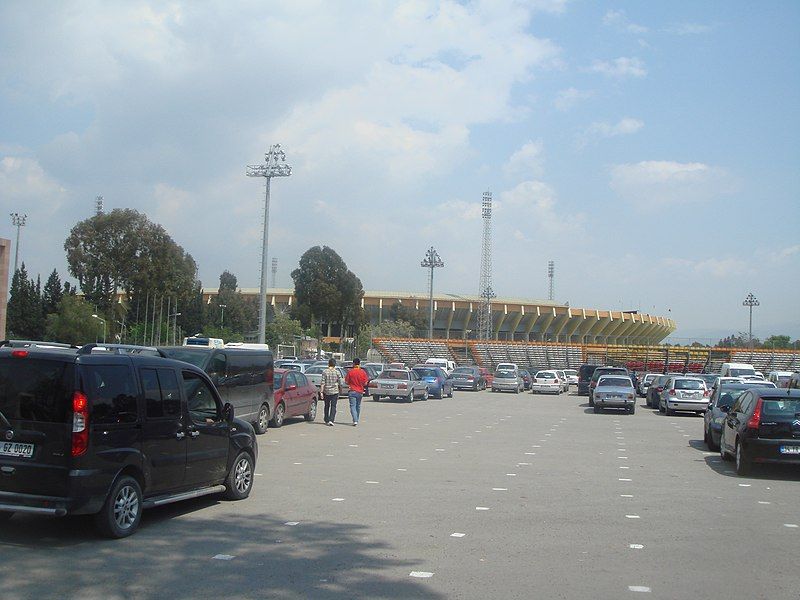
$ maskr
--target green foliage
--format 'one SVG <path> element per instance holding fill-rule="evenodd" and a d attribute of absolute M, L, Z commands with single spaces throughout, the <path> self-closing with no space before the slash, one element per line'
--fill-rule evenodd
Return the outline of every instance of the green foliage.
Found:
<path fill-rule="evenodd" d="M 784 349 L 788 349 L 793 347 L 790 336 L 786 335 L 772 335 L 764 340 L 763 345 L 764 348 Z"/>
<path fill-rule="evenodd" d="M 42 297 L 42 310 L 45 317 L 50 314 L 58 312 L 60 303 L 64 293 L 59 275 L 54 268 L 45 284 Z"/>
<path fill-rule="evenodd" d="M 66 294 L 59 304 L 58 312 L 47 315 L 46 336 L 48 340 L 79 345 L 102 339 L 102 324 L 91 316 L 94 312 L 93 307 L 83 299 L 71 294 Z"/>
<path fill-rule="evenodd" d="M 740 332 L 737 334 L 733 334 L 719 340 L 716 346 L 718 347 L 741 348 L 748 348 L 750 345 L 748 333 Z M 754 337 L 753 340 L 753 347 L 759 347 L 760 345 L 758 338 Z"/>
<path fill-rule="evenodd" d="M 220 283 L 218 295 L 210 304 L 206 305 L 205 323 L 207 328 L 209 326 L 224 327 L 240 334 L 240 335 L 257 329 L 257 300 L 246 299 L 237 288 L 237 278 L 227 270 L 220 275 Z"/>
<path fill-rule="evenodd" d="M 302 324 L 297 320 L 292 319 L 287 315 L 281 312 L 277 312 L 271 322 L 267 323 L 265 331 L 265 338 L 271 349 L 275 349 L 280 344 L 295 344 L 296 338 L 304 334 Z"/>
<path fill-rule="evenodd" d="M 402 320 L 384 320 L 379 325 L 372 327 L 371 333 L 372 337 L 391 337 L 410 338 L 414 337 L 414 333 L 417 328 L 413 323 Z"/>
<path fill-rule="evenodd" d="M 391 321 L 404 322 L 410 323 L 414 329 L 427 329 L 429 322 L 429 315 L 424 311 L 406 306 L 396 301 L 389 309 L 389 316 Z M 398 336 L 402 338 L 407 336 Z M 411 335 L 406 337 L 412 337 Z"/>
<path fill-rule="evenodd" d="M 44 324 L 40 288 L 39 284 L 28 278 L 27 270 L 23 262 L 13 276 L 7 308 L 7 329 L 9 338 L 30 339 L 41 339 L 44 334 Z"/>
<path fill-rule="evenodd" d="M 294 313 L 306 328 L 313 323 L 338 323 L 359 327 L 363 319 L 363 312 L 360 305 L 363 294 L 363 287 L 358 277 L 349 270 L 340 256 L 332 248 L 316 246 L 307 250 L 300 258 L 299 267 L 291 273 L 295 286 L 295 294 L 297 305 Z"/>

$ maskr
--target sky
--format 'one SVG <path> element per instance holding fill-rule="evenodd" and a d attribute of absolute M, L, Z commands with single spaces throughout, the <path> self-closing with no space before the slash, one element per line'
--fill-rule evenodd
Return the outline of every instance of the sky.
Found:
<path fill-rule="evenodd" d="M 748 310 L 741 303 L 750 291 L 762 303 L 753 312 L 753 335 L 800 335 L 800 209 L 800 2 L 707 1 L 599 2 L 556 0 L 461 2 L 142 2 L 31 2 L 7 0 L 0 4 L 0 209 L 27 214 L 19 258 L 44 279 L 54 268 L 68 277 L 63 243 L 74 223 L 93 215 L 95 196 L 103 194 L 106 210 L 134 207 L 162 226 L 197 261 L 203 285 L 216 288 L 220 272 L 230 269 L 244 288 L 259 286 L 264 180 L 245 177 L 246 165 L 262 163 L 269 146 L 280 142 L 293 175 L 272 180 L 269 259 L 278 258 L 277 287 L 289 287 L 301 253 L 315 244 L 334 247 L 367 289 L 427 293 L 427 272 L 419 264 L 432 244 L 446 265 L 435 273 L 436 293 L 478 294 L 482 227 L 480 208 L 483 191 L 493 194 L 493 288 L 500 297 L 542 299 L 548 296 L 547 262 L 555 260 L 555 299 L 574 307 L 638 310 L 676 320 L 674 340 L 713 339 L 748 328 Z M 0 237 L 16 237 L 9 217 L 0 222 Z"/>

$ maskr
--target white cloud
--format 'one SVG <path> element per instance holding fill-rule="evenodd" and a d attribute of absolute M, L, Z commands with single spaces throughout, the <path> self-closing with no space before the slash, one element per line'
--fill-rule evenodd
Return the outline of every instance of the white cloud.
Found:
<path fill-rule="evenodd" d="M 516 224 L 525 223 L 536 239 L 540 235 L 556 238 L 568 235 L 579 234 L 583 227 L 584 215 L 561 214 L 558 210 L 557 194 L 553 188 L 544 182 L 536 180 L 528 180 L 520 183 L 510 190 L 501 193 L 499 200 L 494 203 L 498 214 L 497 220 L 502 224 L 498 227 L 504 228 L 512 223 Z"/>
<path fill-rule="evenodd" d="M 620 57 L 610 61 L 606 61 L 594 60 L 589 70 L 595 72 L 611 77 L 619 78 L 630 77 L 644 77 L 647 73 L 644 63 L 641 59 L 634 57 Z"/>
<path fill-rule="evenodd" d="M 554 99 L 553 104 L 557 110 L 564 111 L 568 110 L 580 102 L 594 96 L 593 92 L 589 90 L 581 90 L 571 87 L 566 89 L 559 91 Z"/>
<path fill-rule="evenodd" d="M 686 22 L 688 23 L 679 23 L 671 25 L 665 29 L 666 32 L 678 35 L 695 35 L 704 34 L 712 31 L 713 27 L 709 25 L 696 23 Z"/>
<path fill-rule="evenodd" d="M 715 256 L 703 259 L 664 258 L 660 261 L 664 267 L 685 274 L 689 272 L 701 278 L 710 277 L 717 279 L 725 280 L 738 275 L 753 275 L 757 272 L 748 261 L 733 257 L 719 258 Z"/>
<path fill-rule="evenodd" d="M 640 35 L 648 32 L 648 27 L 631 22 L 623 10 L 617 10 L 609 9 L 603 17 L 603 24 L 625 32 Z"/>
<path fill-rule="evenodd" d="M 733 191 L 735 183 L 732 177 L 725 169 L 700 163 L 683 163 L 671 161 L 641 161 L 643 162 L 615 165 L 611 171 L 611 188 L 620 196 L 640 208 L 651 208 L 677 204 L 688 204 L 707 201 Z"/>
<path fill-rule="evenodd" d="M 62 185 L 49 176 L 35 159 L 23 156 L 3 156 L 0 160 L 0 195 L 7 206 L 17 212 L 30 214 L 34 212 L 45 215 L 55 213 L 66 199 L 66 191 Z"/>
<path fill-rule="evenodd" d="M 526 177 L 540 177 L 543 172 L 543 143 L 540 141 L 528 141 L 509 158 L 508 162 L 504 165 L 503 170 L 508 176 L 518 175 L 522 175 Z"/>
<path fill-rule="evenodd" d="M 633 134 L 639 131 L 644 125 L 643 121 L 629 117 L 625 117 L 615 124 L 611 124 L 607 122 L 594 122 L 578 137 L 578 146 L 583 147 L 596 140 L 602 138 L 606 138 Z"/>

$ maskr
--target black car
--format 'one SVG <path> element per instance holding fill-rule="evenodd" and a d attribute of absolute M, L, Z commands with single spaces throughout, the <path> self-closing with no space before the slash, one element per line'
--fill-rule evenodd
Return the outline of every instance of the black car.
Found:
<path fill-rule="evenodd" d="M 800 465 L 800 390 L 793 390 L 762 388 L 751 388 L 740 395 L 729 411 L 724 421 L 720 442 L 720 452 L 724 461 L 734 456 L 738 475 L 747 475 L 755 463 L 782 463 Z"/>
<path fill-rule="evenodd" d="M 480 368 L 476 366 L 463 366 L 455 368 L 448 378 L 452 381 L 453 389 L 469 389 L 474 391 L 485 390 L 487 386 L 487 382 Z"/>
<path fill-rule="evenodd" d="M 578 395 L 589 395 L 589 389 L 590 381 L 594 372 L 598 367 L 598 365 L 594 365 L 584 364 L 579 367 L 577 391 Z"/>
<path fill-rule="evenodd" d="M 218 391 L 224 403 L 230 403 L 234 408 L 238 418 L 251 422 L 259 435 L 265 433 L 271 420 L 274 425 L 275 411 L 273 380 L 274 364 L 272 352 L 266 350 L 238 348 L 180 347 L 162 347 L 158 349 L 162 356 L 190 363 L 202 369 L 208 374 Z"/>
<path fill-rule="evenodd" d="M 724 384 L 714 390 L 710 400 L 708 408 L 704 415 L 704 441 L 709 449 L 713 451 L 719 450 L 719 441 L 726 416 L 735 402 L 744 391 L 752 388 L 752 386 L 737 384 Z"/>
<path fill-rule="evenodd" d="M 111 352 L 93 353 L 91 346 L 80 349 L 48 349 L 32 346 L 27 349 L 0 347 L 0 520 L 7 520 L 16 512 L 60 516 L 94 513 L 96 526 L 102 534 L 116 538 L 128 536 L 138 528 L 142 509 L 219 492 L 234 501 L 250 496 L 258 448 L 251 424 L 234 418 L 232 405 L 223 404 L 209 377 L 196 366 L 162 357 Z"/>
<path fill-rule="evenodd" d="M 624 367 L 600 366 L 593 370 L 589 383 L 589 405 L 594 406 L 593 394 L 595 386 L 596 387 L 598 379 L 603 375 L 622 375 L 628 377 L 629 375 L 628 369 Z"/>

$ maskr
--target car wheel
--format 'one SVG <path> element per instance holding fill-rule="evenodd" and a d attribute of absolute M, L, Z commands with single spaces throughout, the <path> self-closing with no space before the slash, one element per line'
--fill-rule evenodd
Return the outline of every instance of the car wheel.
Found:
<path fill-rule="evenodd" d="M 709 450 L 714 451 L 720 450 L 719 449 L 719 445 L 714 442 L 713 434 L 710 430 L 708 434 L 707 447 L 708 445 Z"/>
<path fill-rule="evenodd" d="M 135 532 L 140 523 L 142 507 L 142 493 L 141 488 L 137 480 L 130 476 L 125 475 L 116 480 L 102 508 L 95 516 L 95 524 L 99 532 L 105 536 L 115 538 L 127 537 Z"/>
<path fill-rule="evenodd" d="M 628 411 L 630 415 L 631 414 L 635 414 L 635 403 L 633 406 L 632 404 Z"/>
<path fill-rule="evenodd" d="M 453 398 L 453 389 L 452 385 L 449 389 L 448 397 L 451 398 Z"/>
<path fill-rule="evenodd" d="M 409 403 L 413 403 L 414 399 L 413 389 L 406 398 L 406 401 Z"/>
<path fill-rule="evenodd" d="M 317 400 L 318 399 L 314 398 L 309 408 L 309 410 L 304 416 L 305 420 L 309 422 L 313 422 L 315 420 L 317 412 Z"/>
<path fill-rule="evenodd" d="M 285 416 L 285 407 L 282 402 L 277 405 L 275 409 L 275 413 L 270 423 L 276 428 L 280 428 L 283 424 Z"/>
<path fill-rule="evenodd" d="M 257 434 L 263 434 L 267 431 L 268 427 L 269 419 L 269 409 L 267 404 L 262 404 L 259 410 L 256 422 L 254 424 L 254 428 Z"/>
<path fill-rule="evenodd" d="M 427 387 L 422 397 L 422 398 L 423 401 L 427 401 L 429 398 L 429 393 Z"/>
<path fill-rule="evenodd" d="M 720 456 L 723 461 L 727 461 L 731 460 L 731 456 L 728 454 L 724 447 L 722 437 L 720 440 L 720 444 L 719 448 Z"/>
<path fill-rule="evenodd" d="M 381 400 L 381 396 L 377 394 L 373 394 L 372 396 L 372 400 L 375 402 L 379 402 Z"/>
<path fill-rule="evenodd" d="M 664 413 L 665 411 L 665 409 L 663 405 L 659 402 L 658 408 L 660 413 Z"/>
<path fill-rule="evenodd" d="M 709 436 L 708 432 L 704 424 L 704 434 L 703 441 L 709 448 L 710 450 Z"/>
<path fill-rule="evenodd" d="M 595 414 L 599 414 L 601 411 L 600 407 L 596 405 L 593 405 L 593 411 Z"/>
<path fill-rule="evenodd" d="M 247 498 L 252 490 L 253 480 L 253 460 L 247 452 L 243 451 L 237 456 L 225 481 L 226 489 L 224 495 L 226 499 L 233 500 L 241 500 Z"/>
<path fill-rule="evenodd" d="M 736 471 L 738 475 L 743 476 L 747 475 L 751 472 L 752 461 L 743 448 L 743 445 L 738 439 L 736 443 L 735 459 Z"/>

